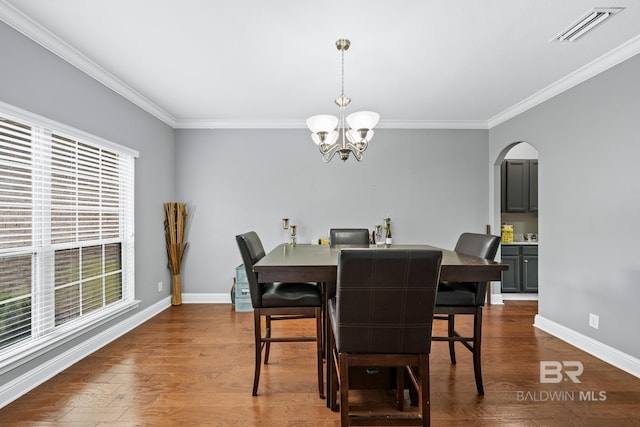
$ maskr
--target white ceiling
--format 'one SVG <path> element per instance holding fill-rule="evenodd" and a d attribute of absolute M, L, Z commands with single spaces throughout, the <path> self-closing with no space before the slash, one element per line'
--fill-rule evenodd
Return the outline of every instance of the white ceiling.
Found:
<path fill-rule="evenodd" d="M 348 111 L 371 110 L 381 113 L 380 127 L 433 128 L 488 128 L 640 52 L 640 2 L 636 0 L 308 0 L 239 0 L 229 1 L 189 0 L 0 0 L 0 18 L 174 127 L 302 127 L 308 115 L 338 113 L 333 101 L 340 93 L 340 53 L 334 45 L 338 37 L 351 39 L 351 47 L 345 54 L 345 94 L 353 99 Z M 556 35 L 594 7 L 621 6 L 625 9 L 576 42 L 549 42 Z"/>

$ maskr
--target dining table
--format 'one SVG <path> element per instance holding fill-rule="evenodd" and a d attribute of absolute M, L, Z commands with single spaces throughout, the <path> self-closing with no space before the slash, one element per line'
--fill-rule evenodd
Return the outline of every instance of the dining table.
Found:
<path fill-rule="evenodd" d="M 260 283 L 273 282 L 314 282 L 321 283 L 323 287 L 324 301 L 323 313 L 328 299 L 335 297 L 339 254 L 342 249 L 363 248 L 383 250 L 406 249 L 427 249 L 443 251 L 440 275 L 440 281 L 473 282 L 481 282 L 500 281 L 502 272 L 508 269 L 507 265 L 490 260 L 424 244 L 405 244 L 340 245 L 336 246 L 309 244 L 282 243 L 269 252 L 254 265 L 253 269 Z M 324 337 L 329 336 L 328 323 L 324 321 Z M 327 406 L 330 406 L 330 395 L 327 390 Z M 329 368 L 327 371 L 327 386 Z M 328 350 L 325 346 L 325 354 Z M 328 341 L 324 339 L 325 345 Z"/>

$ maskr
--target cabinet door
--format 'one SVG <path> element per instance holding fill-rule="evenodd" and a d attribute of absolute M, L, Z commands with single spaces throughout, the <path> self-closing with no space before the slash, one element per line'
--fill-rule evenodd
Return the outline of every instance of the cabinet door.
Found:
<path fill-rule="evenodd" d="M 508 270 L 502 272 L 502 277 L 501 288 L 502 292 L 520 292 L 520 255 L 502 255 L 501 260 L 502 263 L 508 265 Z"/>
<path fill-rule="evenodd" d="M 500 175 L 501 179 L 501 212 L 506 212 L 506 192 L 507 194 L 506 185 L 506 167 L 507 161 L 503 161 L 501 165 L 501 171 Z"/>
<path fill-rule="evenodd" d="M 505 160 L 505 210 L 507 212 L 528 212 L 529 206 L 529 160 Z"/>
<path fill-rule="evenodd" d="M 522 260 L 522 266 L 523 270 L 522 275 L 522 292 L 538 292 L 538 255 L 523 255 Z"/>
<path fill-rule="evenodd" d="M 530 160 L 529 163 L 529 212 L 538 212 L 538 160 Z"/>

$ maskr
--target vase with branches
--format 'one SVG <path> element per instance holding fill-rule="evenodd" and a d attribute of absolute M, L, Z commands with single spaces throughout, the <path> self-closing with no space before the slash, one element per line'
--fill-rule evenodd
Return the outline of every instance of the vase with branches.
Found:
<path fill-rule="evenodd" d="M 164 204 L 164 213 L 165 217 L 164 222 L 166 246 L 168 261 L 168 267 L 172 274 L 172 305 L 182 305 L 181 294 L 180 270 L 187 244 L 185 240 L 186 221 L 188 217 L 186 204 L 178 202 L 168 202 Z"/>

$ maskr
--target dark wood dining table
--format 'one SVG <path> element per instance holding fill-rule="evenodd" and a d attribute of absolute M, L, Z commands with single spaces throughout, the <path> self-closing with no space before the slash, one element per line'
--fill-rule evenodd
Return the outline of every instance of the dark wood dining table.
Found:
<path fill-rule="evenodd" d="M 344 248 L 364 248 L 357 245 L 342 245 L 338 247 L 331 247 L 327 245 L 297 244 L 284 243 L 277 246 L 254 265 L 253 269 L 257 274 L 259 282 L 316 282 L 324 284 L 325 304 L 335 293 L 339 253 Z M 429 245 L 410 245 L 406 244 L 378 245 L 373 244 L 368 247 L 382 250 L 405 249 L 428 249 L 441 250 L 443 254 L 440 277 L 440 281 L 484 282 L 497 281 L 501 280 L 501 272 L 507 270 L 508 266 L 491 260 L 463 254 Z M 328 336 L 328 326 L 325 321 L 325 337 Z M 327 406 L 330 405 L 330 396 L 327 389 Z"/>

